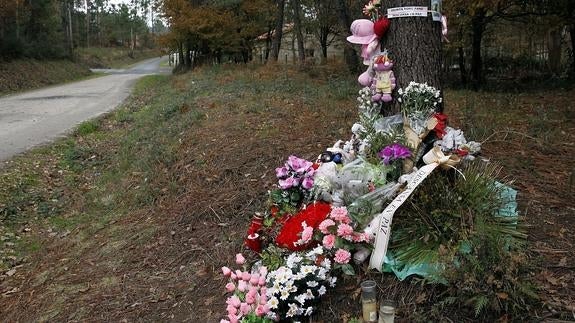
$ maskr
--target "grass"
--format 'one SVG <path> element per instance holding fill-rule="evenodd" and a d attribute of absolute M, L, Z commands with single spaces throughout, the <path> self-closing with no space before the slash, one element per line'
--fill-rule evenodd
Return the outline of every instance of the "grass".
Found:
<path fill-rule="evenodd" d="M 136 49 L 132 58 L 130 55 L 130 51 L 128 48 L 118 47 L 91 47 L 87 48 L 83 47 L 77 49 L 77 60 L 83 64 L 91 68 L 123 68 L 142 60 L 149 58 L 157 57 L 161 55 L 160 51 L 156 49 Z"/>

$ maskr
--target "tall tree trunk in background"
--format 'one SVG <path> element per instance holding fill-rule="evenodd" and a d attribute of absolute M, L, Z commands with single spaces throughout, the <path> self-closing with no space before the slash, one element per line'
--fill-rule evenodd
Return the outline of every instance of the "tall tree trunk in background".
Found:
<path fill-rule="evenodd" d="M 69 44 L 68 42 L 69 48 L 69 52 L 70 58 L 74 59 L 74 48 L 73 33 L 73 29 L 72 22 L 73 24 L 72 16 L 72 12 L 74 4 L 74 3 L 75 2 L 71 1 L 67 2 L 66 6 L 67 12 L 67 21 L 68 23 L 67 28 L 68 38 Z"/>
<path fill-rule="evenodd" d="M 327 59 L 328 41 L 330 29 L 329 26 L 320 26 L 319 35 L 319 39 L 321 51 L 321 63 L 323 64 L 327 63 Z"/>
<path fill-rule="evenodd" d="M 358 73 L 360 69 L 359 60 L 357 53 L 353 47 L 346 39 L 347 34 L 342 32 L 341 37 L 342 42 L 344 45 L 344 59 L 348 68 L 351 73 Z M 347 0 L 337 0 L 337 8 L 339 21 L 342 28 L 342 30 L 349 31 L 352 21 L 346 1 Z"/>
<path fill-rule="evenodd" d="M 298 51 L 298 59 L 301 66 L 305 63 L 305 51 L 304 40 L 302 30 L 301 18 L 300 15 L 301 11 L 300 0 L 291 0 L 293 8 L 293 12 L 294 26 L 296 35 Z"/>
<path fill-rule="evenodd" d="M 89 0 L 87 0 L 85 1 L 86 7 L 86 47 L 90 47 L 90 5 Z"/>
<path fill-rule="evenodd" d="M 273 35 L 272 47 L 271 56 L 271 61 L 276 62 L 278 61 L 280 48 L 283 34 L 284 14 L 285 0 L 276 0 L 277 6 L 277 14 L 276 18 L 275 31 Z"/>
<path fill-rule="evenodd" d="M 463 26 L 460 26 L 458 31 L 460 44 L 458 47 L 458 62 L 460 73 L 461 80 L 462 84 L 466 85 L 468 81 L 467 76 L 466 64 L 465 59 L 465 53 L 463 45 L 462 46 L 463 40 Z"/>
<path fill-rule="evenodd" d="M 426 83 L 436 88 L 441 90 L 441 68 L 442 60 L 441 23 L 433 21 L 431 15 L 427 17 L 412 17 L 396 18 L 392 19 L 389 30 L 382 41 L 382 48 L 388 49 L 394 62 L 393 70 L 397 84 L 396 89 L 404 88 L 411 82 Z M 389 8 L 408 6 L 429 6 L 429 0 L 389 0 L 381 3 L 385 5 L 384 12 Z"/>
<path fill-rule="evenodd" d="M 478 10 L 472 18 L 472 49 L 471 68 L 471 72 L 473 84 L 474 89 L 478 89 L 482 85 L 483 81 L 481 48 L 483 35 L 486 27 L 486 12 L 483 10 Z"/>
<path fill-rule="evenodd" d="M 549 31 L 549 39 L 547 44 L 548 48 L 548 66 L 550 71 L 554 74 L 560 74 L 562 48 L 561 45 L 561 28 L 555 28 Z"/>
<path fill-rule="evenodd" d="M 575 24 L 572 24 L 570 28 L 570 32 L 571 46 L 572 52 L 571 73 L 571 78 L 574 78 L 575 80 Z"/>

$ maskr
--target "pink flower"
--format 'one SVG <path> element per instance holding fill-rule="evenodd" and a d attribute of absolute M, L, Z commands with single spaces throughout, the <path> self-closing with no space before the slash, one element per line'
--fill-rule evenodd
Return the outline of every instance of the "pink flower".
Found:
<path fill-rule="evenodd" d="M 289 169 L 288 168 L 284 166 L 285 167 L 280 167 L 275 169 L 276 173 L 276 177 L 278 178 L 282 178 L 287 176 L 288 174 Z"/>
<path fill-rule="evenodd" d="M 302 232 L 302 233 L 301 237 L 304 242 L 305 243 L 309 242 L 311 239 L 313 235 L 313 227 L 307 226 L 305 226 Z"/>
<path fill-rule="evenodd" d="M 336 239 L 335 235 L 330 234 L 325 236 L 324 237 L 322 241 L 323 246 L 327 249 L 331 249 L 334 247 Z"/>
<path fill-rule="evenodd" d="M 237 289 L 241 292 L 245 292 L 247 288 L 247 284 L 246 281 L 242 280 L 241 279 L 238 283 Z"/>
<path fill-rule="evenodd" d="M 245 298 L 245 302 L 250 305 L 255 303 L 256 301 L 255 294 L 249 293 L 247 293 Z"/>
<path fill-rule="evenodd" d="M 243 272 L 241 278 L 243 280 L 247 282 L 248 281 L 251 279 L 251 275 L 250 273 L 246 271 L 247 272 Z"/>
<path fill-rule="evenodd" d="M 258 285 L 261 286 L 265 286 L 266 284 L 265 276 L 264 278 L 263 276 L 259 278 Z"/>
<path fill-rule="evenodd" d="M 233 292 L 235 290 L 235 286 L 234 284 L 230 282 L 231 283 L 226 284 L 226 286 L 225 287 L 228 292 Z"/>
<path fill-rule="evenodd" d="M 239 323 L 239 317 L 236 315 L 232 314 L 228 314 L 228 317 L 230 321 L 230 323 Z"/>
<path fill-rule="evenodd" d="M 226 302 L 229 305 L 231 305 L 237 308 L 240 306 L 241 302 L 238 296 L 234 295 L 230 297 L 229 297 Z"/>
<path fill-rule="evenodd" d="M 314 181 L 315 180 L 311 177 L 305 177 L 302 182 L 302 187 L 307 190 L 309 190 L 313 187 Z"/>
<path fill-rule="evenodd" d="M 269 312 L 269 306 L 265 305 L 258 305 L 256 309 L 256 314 L 258 317 L 262 317 Z"/>
<path fill-rule="evenodd" d="M 319 224 L 319 230 L 324 234 L 330 234 L 329 228 L 335 225 L 335 223 L 334 221 L 330 219 L 326 219 Z"/>
<path fill-rule="evenodd" d="M 330 214 L 330 217 L 335 220 L 341 222 L 346 223 L 346 224 L 350 222 L 350 220 L 348 217 L 348 212 L 346 208 L 344 207 L 337 207 L 333 208 Z"/>
<path fill-rule="evenodd" d="M 341 237 L 347 237 L 352 235 L 353 233 L 353 229 L 350 225 L 343 223 L 339 225 L 337 229 L 337 235 Z"/>
<path fill-rule="evenodd" d="M 230 277 L 232 280 L 236 280 L 237 278 L 236 274 L 233 272 L 231 272 Z"/>
<path fill-rule="evenodd" d="M 236 315 L 238 310 L 237 309 L 237 308 L 232 305 L 228 305 L 226 309 L 228 314 L 231 314 Z"/>
<path fill-rule="evenodd" d="M 259 271 L 261 275 L 265 277 L 266 276 L 268 272 L 267 267 L 263 266 L 259 268 Z"/>
<path fill-rule="evenodd" d="M 349 263 L 351 256 L 350 252 L 344 249 L 338 249 L 335 254 L 335 259 L 334 257 L 335 262 L 341 264 L 345 264 Z"/>
<path fill-rule="evenodd" d="M 293 178 L 294 177 L 289 177 L 287 178 L 282 180 L 281 178 L 279 181 L 279 185 L 281 189 L 288 189 L 296 186 L 300 183 Z"/>
<path fill-rule="evenodd" d="M 291 167 L 295 172 L 302 174 L 312 167 L 313 163 L 308 161 L 304 159 L 299 158 L 293 155 L 292 155 L 288 157 L 287 165 Z"/>
<path fill-rule="evenodd" d="M 266 287 L 261 287 L 260 290 L 260 295 L 264 295 L 265 297 L 266 293 Z"/>
<path fill-rule="evenodd" d="M 260 278 L 258 274 L 256 273 L 254 274 L 252 274 L 251 277 L 250 281 L 249 281 L 251 285 L 256 286 L 258 285 L 259 279 Z"/>
<path fill-rule="evenodd" d="M 224 275 L 225 276 L 230 276 L 232 272 L 231 273 L 231 269 L 225 266 L 221 268 Z"/>
<path fill-rule="evenodd" d="M 241 265 L 245 263 L 245 259 L 241 253 L 237 253 L 239 254 L 236 254 L 236 264 Z"/>
<path fill-rule="evenodd" d="M 219 323 L 229 323 L 231 322 L 227 320 L 221 319 Z"/>
<path fill-rule="evenodd" d="M 265 305 L 267 302 L 267 295 L 264 293 L 263 292 L 260 296 L 259 302 L 261 305 Z"/>
<path fill-rule="evenodd" d="M 242 275 L 242 271 L 240 270 L 236 270 L 235 272 L 235 276 L 236 275 L 238 279 L 241 279 Z"/>
<path fill-rule="evenodd" d="M 245 303 L 241 303 L 240 308 L 239 308 L 242 315 L 244 315 L 248 314 L 251 310 L 251 306 L 249 304 Z"/>

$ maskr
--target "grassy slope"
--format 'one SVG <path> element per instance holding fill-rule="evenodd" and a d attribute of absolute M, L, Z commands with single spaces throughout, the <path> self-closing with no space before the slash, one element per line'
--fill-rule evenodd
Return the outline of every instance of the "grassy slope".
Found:
<path fill-rule="evenodd" d="M 82 78 L 91 74 L 90 70 L 84 66 L 67 60 L 51 61 L 25 60 L 17 60 L 9 62 L 0 62 L 0 95 L 50 85 L 61 83 Z"/>
<path fill-rule="evenodd" d="M 305 74 L 290 71 L 226 67 L 174 77 L 153 76 L 144 78 L 129 101 L 120 109 L 101 119 L 82 124 L 74 136 L 21 156 L 6 165 L 0 177 L 0 237 L 4 244 L 1 267 L 14 270 L 0 282 L 0 293 L 5 295 L 0 310 L 10 320 L 80 320 L 84 319 L 119 320 L 123 319 L 216 321 L 225 308 L 219 267 L 230 263 L 233 254 L 240 250 L 247 219 L 263 208 L 266 190 L 275 183 L 273 169 L 292 153 L 311 159 L 337 139 L 345 139 L 356 116 L 354 82 L 328 71 Z M 499 130 L 513 131 L 491 138 L 485 147 L 487 154 L 504 162 L 509 175 L 517 177 L 524 209 L 529 206 L 530 223 L 544 228 L 547 222 L 561 226 L 532 232 L 532 246 L 541 250 L 568 250 L 573 232 L 559 230 L 572 227 L 573 215 L 567 193 L 572 190 L 573 164 L 568 160 L 558 160 L 550 170 L 544 157 L 551 151 L 560 151 L 562 156 L 573 156 L 573 108 L 568 99 L 573 93 L 554 92 L 516 95 L 454 91 L 448 93 L 448 110 L 472 138 L 480 140 Z M 542 266 L 534 279 L 555 292 L 541 295 L 547 304 L 557 310 L 565 309 L 573 291 L 567 286 L 573 277 Z M 409 317 L 416 311 L 422 316 L 434 301 L 433 295 L 410 283 L 395 286 L 392 279 L 375 277 L 402 293 L 400 316 Z M 356 281 L 338 286 L 337 293 L 351 296 L 330 298 L 321 311 L 326 321 L 333 322 L 358 311 L 355 295 Z M 565 253 L 539 254 L 550 263 L 560 264 Z M 550 171 L 558 176 L 549 179 Z M 547 214 L 544 208 L 556 210 Z"/>
<path fill-rule="evenodd" d="M 52 85 L 81 79 L 93 75 L 88 68 L 116 68 L 125 67 L 145 59 L 160 56 L 159 50 L 136 50 L 133 57 L 129 57 L 129 50 L 122 48 L 78 48 L 77 53 L 78 57 L 77 62 L 73 62 L 66 60 L 49 61 L 29 60 L 16 60 L 8 62 L 0 62 L 0 95 Z"/>

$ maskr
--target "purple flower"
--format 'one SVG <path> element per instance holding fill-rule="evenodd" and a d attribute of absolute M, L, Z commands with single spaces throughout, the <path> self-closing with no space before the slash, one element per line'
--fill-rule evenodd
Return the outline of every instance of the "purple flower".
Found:
<path fill-rule="evenodd" d="M 391 147 L 392 146 L 387 146 L 379 152 L 378 156 L 383 159 L 384 164 L 388 165 L 390 164 L 390 160 L 393 156 L 393 151 Z"/>
<path fill-rule="evenodd" d="M 276 173 L 276 177 L 279 178 L 283 178 L 287 176 L 289 171 L 289 169 L 288 168 L 284 166 L 285 167 L 280 167 L 275 169 Z"/>
<path fill-rule="evenodd" d="M 385 147 L 379 152 L 378 156 L 383 159 L 384 164 L 389 165 L 393 161 L 397 159 L 403 159 L 411 157 L 411 151 L 406 147 L 402 145 L 396 143 Z"/>
<path fill-rule="evenodd" d="M 306 171 L 312 167 L 313 163 L 308 161 L 304 159 L 299 158 L 293 155 L 292 155 L 288 157 L 287 165 L 293 169 L 296 173 L 301 174 L 305 173 Z"/>
<path fill-rule="evenodd" d="M 295 181 L 293 177 L 287 177 L 289 178 L 279 180 L 279 184 L 280 188 L 285 190 L 291 188 L 298 185 L 294 183 L 296 182 Z"/>
<path fill-rule="evenodd" d="M 313 187 L 314 181 L 312 177 L 305 177 L 302 182 L 302 187 L 307 190 L 311 189 Z"/>

